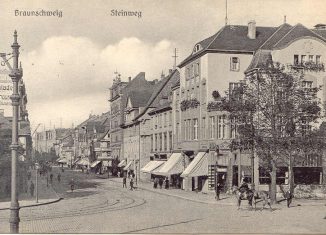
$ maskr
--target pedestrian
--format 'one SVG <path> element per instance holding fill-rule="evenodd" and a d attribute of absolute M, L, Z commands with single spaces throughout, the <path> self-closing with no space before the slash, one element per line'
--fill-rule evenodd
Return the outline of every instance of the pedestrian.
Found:
<path fill-rule="evenodd" d="M 29 170 L 27 174 L 27 179 L 30 180 L 31 178 L 31 172 Z"/>
<path fill-rule="evenodd" d="M 169 180 L 167 176 L 165 179 L 165 189 L 169 189 Z"/>
<path fill-rule="evenodd" d="M 11 195 L 10 194 L 11 187 L 10 186 L 9 182 L 7 182 L 5 188 L 6 197 L 7 196 Z"/>
<path fill-rule="evenodd" d="M 133 190 L 134 188 L 133 183 L 134 185 L 134 181 L 133 178 L 130 178 L 130 190 Z"/>
<path fill-rule="evenodd" d="M 52 185 L 53 179 L 53 174 L 51 172 L 50 177 L 50 182 Z"/>
<path fill-rule="evenodd" d="M 123 177 L 123 188 L 127 188 L 127 178 L 125 174 Z"/>
<path fill-rule="evenodd" d="M 35 183 L 31 182 L 30 187 L 30 194 L 33 198 L 34 194 L 34 184 Z"/>
<path fill-rule="evenodd" d="M 60 183 L 61 179 L 61 174 L 59 173 L 57 177 L 58 182 Z"/>
<path fill-rule="evenodd" d="M 71 191 L 72 193 L 75 188 L 75 186 L 74 179 L 71 179 L 70 184 Z"/>
<path fill-rule="evenodd" d="M 220 183 L 217 183 L 215 189 L 216 194 L 215 198 L 216 200 L 220 200 L 220 195 L 221 187 Z"/>
<path fill-rule="evenodd" d="M 164 178 L 160 177 L 158 182 L 160 187 L 160 189 L 162 189 L 163 183 L 163 179 Z"/>
<path fill-rule="evenodd" d="M 158 178 L 155 177 L 154 180 L 154 184 L 153 186 L 156 190 L 158 183 Z"/>

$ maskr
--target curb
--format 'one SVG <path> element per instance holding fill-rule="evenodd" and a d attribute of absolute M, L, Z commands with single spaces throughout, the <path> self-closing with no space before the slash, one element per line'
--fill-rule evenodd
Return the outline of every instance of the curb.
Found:
<path fill-rule="evenodd" d="M 24 206 L 20 206 L 19 209 L 24 208 L 33 207 L 45 205 L 56 203 L 64 199 L 65 198 L 59 197 L 61 198 L 52 201 L 41 203 L 28 205 Z M 0 208 L 0 210 L 10 210 L 10 208 Z"/>

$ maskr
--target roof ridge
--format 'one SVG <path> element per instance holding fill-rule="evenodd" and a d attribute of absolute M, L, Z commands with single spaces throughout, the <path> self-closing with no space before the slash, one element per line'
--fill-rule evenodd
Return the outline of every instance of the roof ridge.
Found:
<path fill-rule="evenodd" d="M 279 26 L 278 25 L 278 29 L 264 42 L 258 49 L 260 49 L 274 36 L 283 26 L 288 25 L 290 24 L 285 23 L 283 24 Z"/>
<path fill-rule="evenodd" d="M 213 39 L 204 50 L 206 50 L 211 46 L 212 42 L 216 40 L 217 36 L 228 26 L 226 25 L 224 26 L 216 33 L 214 38 Z"/>
<path fill-rule="evenodd" d="M 300 24 L 298 23 L 292 27 L 284 36 L 273 45 L 273 47 L 277 47 L 275 46 L 282 40 L 291 32 Z"/>

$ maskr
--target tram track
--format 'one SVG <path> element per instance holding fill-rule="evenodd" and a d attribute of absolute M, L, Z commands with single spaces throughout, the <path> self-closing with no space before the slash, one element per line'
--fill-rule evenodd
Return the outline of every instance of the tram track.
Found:
<path fill-rule="evenodd" d="M 104 191 L 110 190 L 111 192 L 116 191 L 116 194 L 113 193 L 114 197 L 110 202 L 107 198 L 104 203 L 99 204 L 92 206 L 87 206 L 70 210 L 72 209 L 65 209 L 60 211 L 56 211 L 54 206 L 60 205 L 61 204 L 52 205 L 49 209 L 49 206 L 43 209 L 37 208 L 29 208 L 28 214 L 22 213 L 20 217 L 21 221 L 31 221 L 52 219 L 69 217 L 82 216 L 96 214 L 105 213 L 111 211 L 116 211 L 129 209 L 143 205 L 147 202 L 145 199 L 137 197 L 137 198 L 129 196 L 127 193 L 122 191 L 116 187 L 103 187 Z M 3 221 L 9 219 L 5 216 L 1 216 L 0 221 Z M 106 193 L 102 192 L 100 196 L 108 198 L 107 197 Z M 87 203 L 87 199 L 82 199 L 83 203 Z"/>

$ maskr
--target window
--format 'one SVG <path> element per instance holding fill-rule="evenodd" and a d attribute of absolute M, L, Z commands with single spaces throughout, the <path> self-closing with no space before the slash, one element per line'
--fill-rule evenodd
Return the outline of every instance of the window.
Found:
<path fill-rule="evenodd" d="M 167 113 L 164 113 L 164 127 L 168 126 L 166 125 L 167 123 Z"/>
<path fill-rule="evenodd" d="M 321 62 L 321 56 L 320 55 L 316 55 L 316 64 L 320 64 Z"/>
<path fill-rule="evenodd" d="M 173 142 L 172 131 L 170 131 L 169 134 L 169 150 L 172 150 L 173 148 Z"/>
<path fill-rule="evenodd" d="M 156 133 L 155 135 L 155 151 L 159 150 L 158 149 L 158 138 Z"/>
<path fill-rule="evenodd" d="M 301 63 L 305 63 L 306 61 L 306 55 L 301 55 Z"/>
<path fill-rule="evenodd" d="M 240 67 L 240 62 L 238 57 L 231 57 L 230 60 L 230 70 L 233 71 L 239 71 Z"/>
<path fill-rule="evenodd" d="M 198 45 L 195 45 L 193 52 L 195 53 L 199 51 L 201 48 L 200 44 L 196 44 Z"/>
<path fill-rule="evenodd" d="M 193 138 L 193 139 L 197 140 L 198 138 L 198 119 L 194 119 L 193 121 L 194 123 Z"/>
<path fill-rule="evenodd" d="M 313 82 L 311 81 L 303 81 L 302 83 L 302 87 L 305 88 L 312 88 Z"/>
<path fill-rule="evenodd" d="M 169 126 L 173 125 L 172 124 L 172 111 L 169 111 Z"/>
<path fill-rule="evenodd" d="M 152 153 L 154 149 L 153 140 L 154 142 L 153 135 L 151 135 L 151 136 L 151 149 Z"/>
<path fill-rule="evenodd" d="M 222 139 L 225 138 L 225 115 L 221 115 L 223 116 L 217 116 L 217 137 L 218 139 Z"/>
<path fill-rule="evenodd" d="M 199 74 L 199 63 L 196 63 L 195 66 L 195 76 L 198 76 Z"/>
<path fill-rule="evenodd" d="M 313 62 L 314 56 L 313 55 L 309 55 L 309 62 Z"/>
<path fill-rule="evenodd" d="M 176 126 L 176 142 L 179 142 L 180 136 L 179 138 L 179 133 L 180 123 L 177 123 Z"/>
<path fill-rule="evenodd" d="M 160 133 L 159 136 L 159 150 L 162 151 L 162 141 L 163 141 L 162 137 L 162 133 Z"/>
<path fill-rule="evenodd" d="M 237 130 L 237 125 L 236 121 L 237 123 L 236 117 L 233 117 L 230 119 L 231 123 L 231 138 L 234 139 L 236 138 Z"/>
<path fill-rule="evenodd" d="M 306 135 L 307 133 L 311 131 L 311 126 L 307 120 L 304 119 L 301 121 L 302 135 Z"/>
<path fill-rule="evenodd" d="M 188 136 L 187 120 L 184 120 L 184 140 L 187 140 Z"/>
<path fill-rule="evenodd" d="M 294 55 L 294 65 L 298 65 L 299 63 L 299 55 Z"/>
<path fill-rule="evenodd" d="M 167 150 L 167 134 L 165 131 L 164 136 L 163 149 L 163 150 Z"/>
<path fill-rule="evenodd" d="M 208 136 L 212 139 L 216 138 L 215 137 L 215 118 L 213 115 L 212 118 L 211 116 L 209 121 L 210 126 L 209 128 L 210 132 L 210 136 Z"/>
<path fill-rule="evenodd" d="M 186 120 L 188 121 L 187 128 L 188 126 L 188 140 L 192 139 L 192 134 L 193 136 L 192 129 L 192 123 L 191 125 L 192 120 L 190 119 Z"/>
<path fill-rule="evenodd" d="M 201 125 L 202 129 L 202 139 L 205 139 L 206 137 L 206 128 L 205 130 L 206 126 L 206 119 L 204 116 L 202 119 L 202 127 Z"/>

